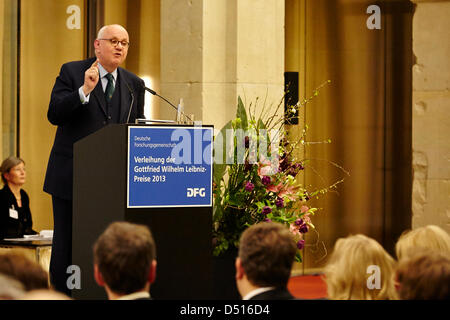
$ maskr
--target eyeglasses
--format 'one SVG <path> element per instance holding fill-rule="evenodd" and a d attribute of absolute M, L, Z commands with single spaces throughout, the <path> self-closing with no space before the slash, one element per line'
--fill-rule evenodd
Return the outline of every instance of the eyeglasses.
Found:
<path fill-rule="evenodd" d="M 130 44 L 130 43 L 124 40 L 120 41 L 116 39 L 96 39 L 99 40 L 106 40 L 110 42 L 114 47 L 118 46 L 119 42 L 123 48 L 128 48 Z"/>

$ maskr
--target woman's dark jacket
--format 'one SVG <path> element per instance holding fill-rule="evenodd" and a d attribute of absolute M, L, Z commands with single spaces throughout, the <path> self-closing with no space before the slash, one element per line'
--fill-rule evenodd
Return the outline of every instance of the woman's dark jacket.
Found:
<path fill-rule="evenodd" d="M 29 198 L 26 192 L 22 189 L 20 190 L 22 206 L 19 209 L 15 196 L 6 184 L 3 189 L 0 190 L 0 239 L 21 237 L 25 234 L 36 234 L 36 232 L 32 230 L 32 218 L 29 203 Z M 18 219 L 10 217 L 10 209 L 15 209 L 18 213 Z"/>

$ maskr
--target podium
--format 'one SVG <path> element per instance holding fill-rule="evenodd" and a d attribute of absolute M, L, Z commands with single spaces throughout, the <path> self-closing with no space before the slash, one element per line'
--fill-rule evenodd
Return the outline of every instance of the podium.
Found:
<path fill-rule="evenodd" d="M 156 243 L 157 265 L 156 280 L 151 286 L 151 296 L 155 299 L 210 299 L 212 295 L 212 246 L 211 242 L 212 214 L 212 126 L 149 125 L 115 124 L 104 128 L 77 142 L 74 147 L 73 233 L 72 238 L 72 265 L 78 266 L 81 273 L 80 281 L 81 289 L 72 289 L 72 296 L 76 299 L 107 299 L 104 289 L 96 284 L 93 273 L 93 245 L 98 237 L 111 222 L 124 221 L 146 225 L 150 228 Z M 185 160 L 190 156 L 193 162 L 187 165 Z M 199 160 L 199 150 L 203 151 Z M 211 152 L 211 162 L 207 163 Z"/>

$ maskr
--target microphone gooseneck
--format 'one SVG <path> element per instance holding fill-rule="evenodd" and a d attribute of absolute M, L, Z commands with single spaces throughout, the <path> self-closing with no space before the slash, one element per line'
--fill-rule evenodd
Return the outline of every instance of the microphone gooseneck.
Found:
<path fill-rule="evenodd" d="M 134 96 L 133 91 L 127 82 L 125 81 L 127 87 L 130 93 L 132 99 L 131 102 L 129 109 L 128 115 L 126 123 L 129 123 L 129 119 L 131 114 L 132 107 L 134 102 Z"/>
<path fill-rule="evenodd" d="M 157 96 L 166 102 L 170 105 L 178 112 L 180 111 L 188 120 L 192 121 L 193 120 L 181 111 L 173 104 L 169 101 L 163 97 L 161 96 L 153 90 L 149 88 L 144 85 L 143 84 L 143 89 L 149 92 L 153 95 L 155 95 Z"/>

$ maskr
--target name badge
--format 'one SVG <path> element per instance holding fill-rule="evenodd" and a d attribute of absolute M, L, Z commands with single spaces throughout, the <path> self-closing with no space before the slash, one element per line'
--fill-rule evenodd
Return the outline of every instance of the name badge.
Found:
<path fill-rule="evenodd" d="M 18 219 L 18 211 L 13 208 L 10 208 L 9 210 L 9 214 L 10 218 L 17 219 Z"/>

